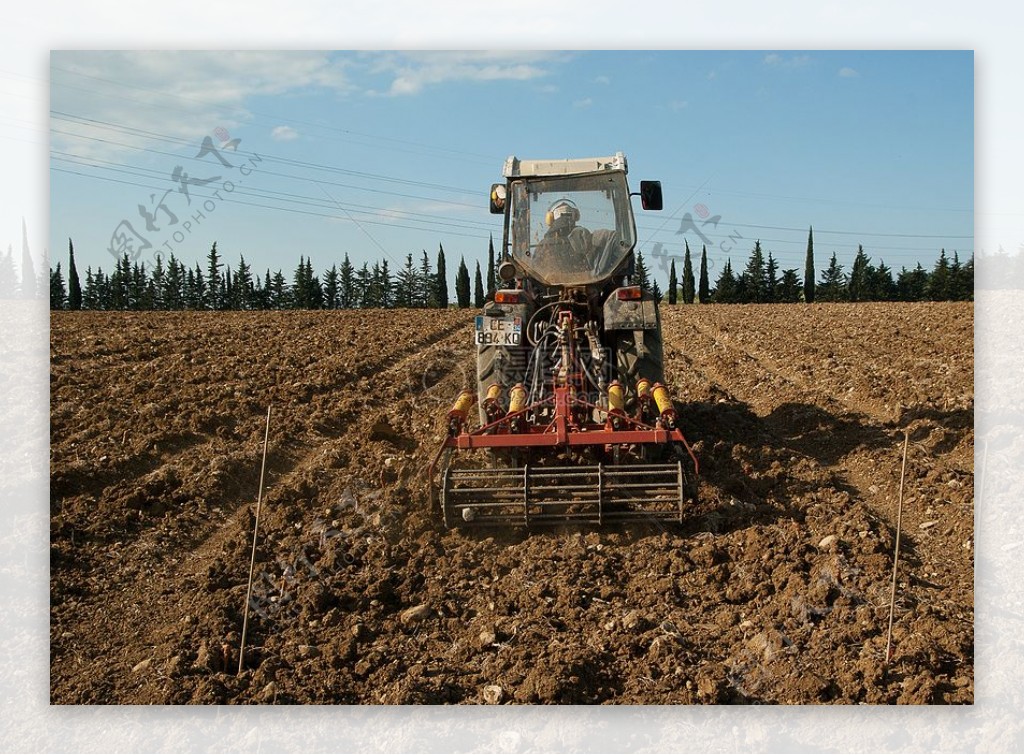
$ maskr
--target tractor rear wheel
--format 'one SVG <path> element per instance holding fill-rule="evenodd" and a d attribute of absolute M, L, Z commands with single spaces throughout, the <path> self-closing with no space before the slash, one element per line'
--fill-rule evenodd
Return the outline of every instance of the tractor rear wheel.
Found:
<path fill-rule="evenodd" d="M 485 422 L 484 401 L 488 387 L 496 383 L 501 385 L 506 402 L 510 387 L 525 380 L 527 353 L 526 348 L 519 347 L 478 346 L 477 359 L 477 380 L 478 402 L 481 423 Z"/>
<path fill-rule="evenodd" d="M 654 382 L 664 382 L 663 345 L 660 318 L 657 327 L 653 329 L 619 332 L 616 344 L 616 366 L 619 380 L 626 386 L 628 394 L 633 394 L 638 379 L 642 377 Z"/>

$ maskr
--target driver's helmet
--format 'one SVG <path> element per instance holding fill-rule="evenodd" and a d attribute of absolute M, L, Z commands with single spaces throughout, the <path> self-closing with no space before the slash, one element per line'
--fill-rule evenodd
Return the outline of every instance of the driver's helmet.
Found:
<path fill-rule="evenodd" d="M 545 215 L 545 224 L 550 228 L 554 230 L 565 230 L 570 229 L 580 220 L 580 212 L 575 203 L 567 199 L 559 199 L 550 206 Z"/>

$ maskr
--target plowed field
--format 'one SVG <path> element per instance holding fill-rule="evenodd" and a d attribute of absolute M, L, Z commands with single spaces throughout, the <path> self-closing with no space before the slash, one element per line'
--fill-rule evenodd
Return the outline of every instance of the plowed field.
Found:
<path fill-rule="evenodd" d="M 428 505 L 424 470 L 442 435 L 444 412 L 474 372 L 471 313 L 423 311 L 303 313 L 54 313 L 51 334 L 51 703 L 969 703 L 973 701 L 973 307 L 961 304 L 663 307 L 667 378 L 701 462 L 701 501 L 685 524 L 477 534 L 446 530 Z M 244 673 L 236 674 L 267 406 L 271 405 L 268 460 Z M 910 435 L 892 658 L 884 661 L 904 429 Z"/>

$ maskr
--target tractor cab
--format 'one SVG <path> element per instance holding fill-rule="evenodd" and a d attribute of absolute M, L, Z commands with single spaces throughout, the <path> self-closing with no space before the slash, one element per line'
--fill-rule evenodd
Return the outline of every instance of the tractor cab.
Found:
<path fill-rule="evenodd" d="M 506 183 L 492 185 L 491 212 L 505 215 L 503 257 L 514 264 L 516 277 L 529 278 L 544 286 L 601 286 L 625 267 L 636 242 L 636 230 L 626 178 L 627 167 L 624 155 L 619 153 L 612 157 L 562 160 L 521 160 L 510 156 L 503 167 Z M 660 209 L 660 183 L 642 181 L 642 192 L 652 203 L 644 209 Z"/>

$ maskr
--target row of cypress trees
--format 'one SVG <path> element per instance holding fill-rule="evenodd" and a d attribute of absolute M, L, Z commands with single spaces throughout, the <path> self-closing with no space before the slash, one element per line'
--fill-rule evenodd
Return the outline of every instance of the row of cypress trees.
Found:
<path fill-rule="evenodd" d="M 318 277 L 309 258 L 302 256 L 289 281 L 281 269 L 256 276 L 242 254 L 236 267 L 225 264 L 214 243 L 203 266 L 187 267 L 171 254 L 166 265 L 159 255 L 151 269 L 122 255 L 111 274 L 88 267 L 83 287 L 75 263 L 73 242 L 69 239 L 68 272 L 66 282 L 59 263 L 50 272 L 50 303 L 52 309 L 133 310 L 250 310 L 374 308 L 378 307 L 443 308 L 451 304 L 444 247 L 440 244 L 435 265 L 425 250 L 417 263 L 409 253 L 403 266 L 393 273 L 387 259 L 355 268 L 346 254 L 340 266 L 334 264 Z M 743 271 L 735 272 L 729 258 L 712 288 L 710 284 L 706 246 L 701 253 L 699 275 L 695 279 L 689 245 L 685 247 L 682 280 L 678 279 L 674 258 L 669 268 L 667 303 L 783 303 L 825 301 L 874 301 L 973 300 L 974 258 L 962 264 L 956 251 L 951 260 L 943 249 L 930 273 L 919 262 L 913 270 L 902 269 L 894 280 L 891 269 L 882 261 L 875 266 L 860 245 L 847 275 L 834 254 L 816 282 L 812 230 L 809 235 L 803 281 L 796 268 L 780 270 L 771 250 L 766 254 L 757 240 Z M 473 283 L 464 257 L 460 260 L 455 277 L 455 298 L 458 308 L 481 307 L 497 288 L 495 251 L 492 238 L 489 244 L 486 279 L 476 261 Z M 636 255 L 633 282 L 663 298 L 659 284 L 639 250 Z"/>
<path fill-rule="evenodd" d="M 735 272 L 730 258 L 723 267 L 713 289 L 709 283 L 706 247 L 702 249 L 699 282 L 695 282 L 689 246 L 685 247 L 682 281 L 678 280 L 674 259 L 669 270 L 668 303 L 774 303 L 860 301 L 973 301 L 974 281 L 974 257 L 963 264 L 955 250 L 951 260 L 943 247 L 930 273 L 919 263 L 910 271 L 904 266 L 894 279 L 891 268 L 882 260 L 875 266 L 860 244 L 848 274 L 833 252 L 828 266 L 822 270 L 820 279 L 815 281 L 813 230 L 809 234 L 804 274 L 802 281 L 797 268 L 781 270 L 771 251 L 765 255 L 760 242 L 756 241 L 743 272 Z"/>
<path fill-rule="evenodd" d="M 215 242 L 206 258 L 206 265 L 186 266 L 172 253 L 166 263 L 159 255 L 151 269 L 144 263 L 132 262 L 126 253 L 117 260 L 111 273 L 87 267 L 84 285 L 80 281 L 74 257 L 73 241 L 69 239 L 68 273 L 66 281 L 59 262 L 50 272 L 50 309 L 91 310 L 241 310 L 374 308 L 378 307 L 443 308 L 451 304 L 444 247 L 440 244 L 435 265 L 425 250 L 417 264 L 409 253 L 403 266 L 393 273 L 387 258 L 356 268 L 346 254 L 340 266 L 335 264 L 321 275 L 315 274 L 311 259 L 302 255 L 289 280 L 281 269 L 254 275 L 243 254 L 234 267 L 224 262 Z M 473 287 L 464 257 L 460 260 L 455 281 L 456 304 L 461 308 L 480 307 L 496 288 L 493 242 L 490 246 L 486 286 L 477 261 Z"/>

